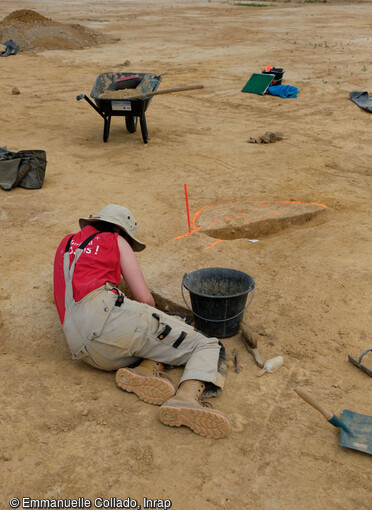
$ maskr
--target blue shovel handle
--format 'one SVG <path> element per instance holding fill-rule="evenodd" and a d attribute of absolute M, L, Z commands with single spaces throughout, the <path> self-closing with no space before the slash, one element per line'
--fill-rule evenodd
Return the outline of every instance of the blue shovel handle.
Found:
<path fill-rule="evenodd" d="M 327 420 L 331 424 L 336 427 L 341 428 L 347 432 L 348 434 L 353 435 L 351 431 L 345 424 L 345 423 L 332 413 L 321 405 L 318 401 L 314 398 L 305 390 L 302 387 L 298 386 L 295 389 L 296 393 L 305 401 L 321 413 Z"/>
<path fill-rule="evenodd" d="M 346 431 L 349 435 L 353 436 L 354 435 L 351 430 L 347 427 L 345 423 L 335 415 L 334 414 L 330 420 L 327 420 L 334 426 L 342 429 Z"/>

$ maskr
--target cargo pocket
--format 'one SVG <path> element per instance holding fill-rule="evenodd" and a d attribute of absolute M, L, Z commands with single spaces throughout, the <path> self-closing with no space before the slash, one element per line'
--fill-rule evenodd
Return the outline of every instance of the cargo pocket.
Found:
<path fill-rule="evenodd" d="M 79 322 L 81 337 L 86 340 L 93 340 L 101 335 L 103 329 L 112 312 L 114 305 L 114 301 L 102 298 L 96 299 L 84 303 L 78 313 L 77 318 Z"/>
<path fill-rule="evenodd" d="M 180 346 L 187 336 L 187 332 L 182 329 L 182 324 L 179 320 L 168 321 L 158 314 L 156 313 L 152 313 L 152 319 L 150 329 L 150 333 L 153 338 L 155 337 L 157 340 L 171 346 L 176 349 Z"/>

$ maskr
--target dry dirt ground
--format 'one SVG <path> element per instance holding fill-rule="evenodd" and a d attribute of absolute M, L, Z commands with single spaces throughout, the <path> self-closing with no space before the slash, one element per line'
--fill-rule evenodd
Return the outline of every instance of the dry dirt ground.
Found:
<path fill-rule="evenodd" d="M 294 387 L 300 384 L 340 417 L 344 408 L 372 416 L 371 379 L 347 361 L 348 353 L 357 356 L 370 345 L 371 303 L 370 283 L 371 253 L 371 116 L 348 100 L 350 90 L 371 91 L 371 3 L 268 3 L 266 7 L 238 6 L 231 2 L 203 1 L 18 1 L 3 0 L 0 6 L 1 20 L 15 9 L 30 8 L 59 23 L 78 24 L 113 38 L 111 43 L 79 49 L 35 50 L 0 59 L 1 145 L 11 150 L 44 149 L 49 160 L 43 189 L 0 191 L 1 209 L 1 447 L 1 508 L 8 508 L 9 498 L 87 498 L 131 498 L 143 506 L 143 498 L 169 498 L 176 510 L 248 509 L 257 510 L 371 509 L 371 456 L 339 446 L 339 432 L 295 394 Z M 77 231 L 77 217 L 97 212 L 108 203 L 125 204 L 140 222 L 139 235 L 149 246 L 139 257 L 146 279 L 159 300 L 182 309 L 181 284 L 183 274 L 204 267 L 225 267 L 243 270 L 256 280 L 256 294 L 244 320 L 260 337 L 259 347 L 265 359 L 282 354 L 285 364 L 277 373 L 257 378 L 258 369 L 238 336 L 225 339 L 230 368 L 224 393 L 212 405 L 230 416 L 234 427 L 228 439 L 213 441 L 193 434 L 190 430 L 167 428 L 157 420 L 158 409 L 115 387 L 114 374 L 97 371 L 71 360 L 53 302 L 52 269 L 55 248 L 66 233 Z M 114 118 L 108 143 L 102 143 L 103 119 L 84 101 L 77 103 L 76 94 L 89 93 L 96 77 L 106 71 L 163 72 L 162 88 L 203 83 L 204 89 L 154 97 L 147 112 L 150 142 L 143 145 L 140 133 L 128 134 L 122 117 Z M 267 64 L 285 68 L 284 82 L 301 90 L 296 100 L 240 93 L 249 76 Z M 312 202 L 325 210 L 308 221 L 281 224 L 280 229 L 256 230 L 241 226 L 243 214 L 254 223 L 271 213 L 280 213 L 283 202 L 300 202 L 304 213 Z M 246 143 L 268 131 L 282 131 L 284 139 L 272 144 Z M 188 234 L 183 184 L 187 183 L 193 233 Z M 233 349 L 239 352 L 240 374 L 233 372 Z M 19 87 L 20 95 L 11 95 L 12 87 Z M 170 373 L 176 381 L 179 369 Z"/>

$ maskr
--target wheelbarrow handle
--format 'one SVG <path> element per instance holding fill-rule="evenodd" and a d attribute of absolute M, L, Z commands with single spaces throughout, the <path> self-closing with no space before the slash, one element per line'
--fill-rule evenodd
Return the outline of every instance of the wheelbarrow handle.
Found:
<path fill-rule="evenodd" d="M 306 402 L 316 409 L 318 411 L 329 421 L 333 418 L 333 413 L 328 410 L 321 405 L 318 401 L 309 394 L 306 390 L 299 386 L 297 386 L 294 391 Z"/>
<path fill-rule="evenodd" d="M 102 118 L 106 118 L 105 117 L 95 104 L 89 99 L 89 97 L 84 94 L 78 94 L 80 95 L 76 96 L 76 100 L 79 101 L 83 99 L 85 99 L 97 112 Z"/>

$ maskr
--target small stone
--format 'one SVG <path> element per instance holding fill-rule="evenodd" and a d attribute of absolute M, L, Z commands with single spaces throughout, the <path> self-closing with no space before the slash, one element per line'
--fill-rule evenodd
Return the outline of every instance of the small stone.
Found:
<path fill-rule="evenodd" d="M 120 449 L 119 448 L 115 448 L 117 449 L 114 449 L 113 453 L 115 454 L 113 455 L 118 455 L 120 453 Z"/>
<path fill-rule="evenodd" d="M 271 143 L 270 136 L 267 131 L 265 134 L 260 137 L 261 142 L 264 143 Z"/>
<path fill-rule="evenodd" d="M 88 410 L 86 409 L 84 409 L 81 413 L 82 416 L 87 416 L 88 414 Z"/>
<path fill-rule="evenodd" d="M 18 95 L 20 94 L 20 90 L 16 87 L 13 87 L 12 90 L 12 94 L 14 95 Z"/>
<path fill-rule="evenodd" d="M 34 98 L 41 98 L 41 95 L 37 93 L 33 93 L 31 97 Z"/>
<path fill-rule="evenodd" d="M 13 458 L 12 457 L 11 455 L 7 453 L 3 453 L 1 457 L 1 460 L 5 461 L 9 461 Z"/>
<path fill-rule="evenodd" d="M 123 65 L 126 66 L 130 66 L 131 63 L 130 60 L 125 60 Z"/>

